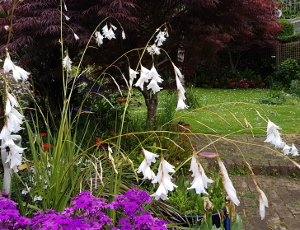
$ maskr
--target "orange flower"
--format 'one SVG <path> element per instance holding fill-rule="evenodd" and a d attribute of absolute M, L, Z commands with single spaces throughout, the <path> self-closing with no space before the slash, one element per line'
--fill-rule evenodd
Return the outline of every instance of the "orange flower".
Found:
<path fill-rule="evenodd" d="M 44 150 L 48 150 L 48 149 L 53 147 L 53 145 L 51 144 L 45 143 L 43 146 Z"/>

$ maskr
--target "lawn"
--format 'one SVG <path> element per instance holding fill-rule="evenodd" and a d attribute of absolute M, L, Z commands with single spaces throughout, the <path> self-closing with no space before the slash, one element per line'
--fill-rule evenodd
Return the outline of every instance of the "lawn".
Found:
<path fill-rule="evenodd" d="M 190 92 L 187 97 L 197 101 L 199 105 L 186 110 L 174 111 L 176 107 L 176 91 L 163 91 L 159 93 L 159 101 L 158 112 L 159 118 L 169 117 L 174 115 L 174 122 L 183 122 L 191 124 L 191 131 L 198 133 L 212 133 L 225 134 L 234 132 L 251 133 L 247 127 L 246 120 L 253 128 L 253 132 L 257 134 L 265 134 L 265 128 L 267 123 L 258 115 L 257 111 L 265 118 L 269 119 L 282 128 L 281 132 L 284 134 L 300 134 L 300 99 L 292 95 L 283 92 L 278 96 L 284 98 L 285 102 L 281 104 L 263 104 L 258 102 L 263 98 L 268 98 L 276 93 L 266 89 L 213 89 L 191 88 L 186 90 Z M 146 118 L 146 106 L 140 93 L 137 90 L 135 99 L 143 104 L 139 107 L 131 107 L 131 114 L 135 117 Z M 276 101 L 276 96 L 271 99 Z"/>

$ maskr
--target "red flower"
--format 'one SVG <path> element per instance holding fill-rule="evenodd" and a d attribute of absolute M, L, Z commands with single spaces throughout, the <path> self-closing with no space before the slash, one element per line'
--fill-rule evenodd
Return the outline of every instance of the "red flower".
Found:
<path fill-rule="evenodd" d="M 43 146 L 44 150 L 48 150 L 48 149 L 53 147 L 53 145 L 51 144 L 45 143 Z"/>
<path fill-rule="evenodd" d="M 102 144 L 101 141 L 98 137 L 95 137 L 95 141 L 97 144 L 96 145 L 100 147 L 103 146 L 103 142 Z"/>
<path fill-rule="evenodd" d="M 43 137 L 48 135 L 46 133 L 43 133 L 39 134 Z"/>
<path fill-rule="evenodd" d="M 249 86 L 248 82 L 247 84 L 246 82 L 243 86 L 244 88 L 248 88 Z"/>
<path fill-rule="evenodd" d="M 236 84 L 236 82 L 231 82 L 230 85 L 235 86 Z"/>

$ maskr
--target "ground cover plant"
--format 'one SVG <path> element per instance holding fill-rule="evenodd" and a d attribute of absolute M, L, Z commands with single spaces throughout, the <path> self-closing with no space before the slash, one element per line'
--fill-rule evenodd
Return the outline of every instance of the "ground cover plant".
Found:
<path fill-rule="evenodd" d="M 71 229 L 77 222 L 77 228 L 109 228 L 114 225 L 111 229 L 166 229 L 166 222 L 151 216 L 160 214 L 156 204 L 164 211 L 169 211 L 163 202 L 177 186 L 174 180 L 179 169 L 189 164 L 189 170 L 193 179 L 188 189 L 194 189 L 197 195 L 207 193 L 208 185 L 213 182 L 205 173 L 201 163 L 201 157 L 214 157 L 218 165 L 218 172 L 225 192 L 229 197 L 228 206 L 229 210 L 240 203 L 235 189 L 221 157 L 217 153 L 204 152 L 207 146 L 213 146 L 216 141 L 223 140 L 235 142 L 228 137 L 238 131 L 228 129 L 227 135 L 212 135 L 204 133 L 200 129 L 191 133 L 191 127 L 187 126 L 184 115 L 177 116 L 169 111 L 188 109 L 186 103 L 190 101 L 190 107 L 198 111 L 203 110 L 193 92 L 187 92 L 183 86 L 184 77 L 179 69 L 162 47 L 169 36 L 168 25 L 164 23 L 155 30 L 145 46 L 127 51 L 102 70 L 99 76 L 93 80 L 93 84 L 102 84 L 109 78 L 113 79 L 120 97 L 116 101 L 110 102 L 110 97 L 97 91 L 97 96 L 101 97 L 111 106 L 113 113 L 116 112 L 113 102 L 121 104 L 118 116 L 110 135 L 96 136 L 93 131 L 97 128 L 87 115 L 96 113 L 84 107 L 87 100 L 91 106 L 97 99 L 91 86 L 82 99 L 78 108 L 74 109 L 71 103 L 77 88 L 76 81 L 81 75 L 91 73 L 91 68 L 82 65 L 91 41 L 97 42 L 99 46 L 116 38 L 115 31 L 120 31 L 121 38 L 126 40 L 126 33 L 116 18 L 105 18 L 96 26 L 80 56 L 77 66 L 73 66 L 72 57 L 64 43 L 64 30 L 60 25 L 60 63 L 62 71 L 62 103 L 58 114 L 43 110 L 38 97 L 32 95 L 32 106 L 20 107 L 6 77 L 11 73 L 15 82 L 26 81 L 31 74 L 16 63 L 7 46 L 5 52 L 2 77 L 3 81 L 3 126 L 0 134 L 2 158 L 5 164 L 4 187 L 11 199 L 1 197 L 2 207 L 11 209 L 9 213 L 1 212 L 5 217 L 1 227 L 24 228 L 33 224 L 33 228 Z M 158 92 L 163 88 L 161 84 L 164 80 L 156 68 L 156 55 L 164 55 L 172 68 L 172 75 L 176 84 L 176 93 L 169 92 L 168 101 L 163 99 L 168 110 L 160 118 L 163 124 L 157 127 L 155 122 L 146 123 L 145 129 L 135 131 L 126 120 L 133 95 L 135 87 L 152 99 L 157 99 Z M 257 118 L 267 130 L 266 142 L 270 143 L 283 150 L 283 157 L 299 155 L 295 145 L 289 147 L 280 136 L 279 127 L 255 110 Z M 259 202 L 259 212 L 262 220 L 265 216 L 265 209 L 268 205 L 267 198 L 261 189 L 249 164 L 248 169 L 252 175 Z M 243 131 L 247 130 L 251 133 L 254 128 L 245 116 L 242 121 L 229 110 L 235 110 L 231 108 L 226 110 Z M 202 135 L 210 140 L 209 144 L 200 148 L 194 145 L 192 137 Z M 61 0 L 58 5 L 61 25 L 65 21 L 68 10 L 65 2 Z M 209 218 L 202 222 L 200 229 L 215 229 L 210 220 L 211 210 L 204 209 L 204 214 Z M 117 68 L 117 76 L 123 79 L 125 86 L 119 85 L 112 73 L 107 71 L 111 68 Z M 229 123 L 221 111 L 213 111 L 213 115 L 225 124 Z M 237 217 L 235 224 L 231 213 L 232 230 L 241 229 L 241 220 Z M 124 59 L 128 64 L 125 71 L 116 67 L 116 63 Z M 26 128 L 27 141 L 22 143 L 20 133 L 23 124 Z M 193 119 L 204 128 L 214 131 L 201 118 Z M 135 184 L 151 193 L 152 201 L 144 191 L 135 189 Z M 133 51 L 138 58 L 137 62 L 131 62 L 129 56 Z M 175 168 L 173 163 L 176 150 L 178 163 Z M 18 223 L 19 212 L 28 218 L 20 218 L 23 223 Z M 7 27 L 8 37 L 12 34 L 13 28 Z M 72 31 L 75 41 L 80 39 L 76 33 Z M 12 198 L 18 203 L 19 211 L 17 211 Z M 238 105 L 248 103 L 232 102 Z M 143 63 L 152 67 L 147 69 Z M 128 141 L 128 147 L 123 143 Z"/>

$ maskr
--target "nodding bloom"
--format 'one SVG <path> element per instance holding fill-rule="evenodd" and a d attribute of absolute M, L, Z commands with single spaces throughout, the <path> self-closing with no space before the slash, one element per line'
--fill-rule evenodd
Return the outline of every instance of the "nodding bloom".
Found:
<path fill-rule="evenodd" d="M 151 152 L 147 150 L 143 149 L 142 151 L 143 151 L 145 158 L 137 170 L 138 173 L 142 172 L 144 176 L 143 180 L 144 179 L 154 180 L 153 179 L 155 178 L 155 174 L 154 173 L 151 169 L 151 167 L 150 169 L 151 163 L 155 163 L 156 161 L 156 159 L 154 158 L 158 157 L 158 155 Z"/>
<path fill-rule="evenodd" d="M 264 192 L 260 189 L 259 190 L 259 203 L 260 203 L 259 207 L 261 220 L 263 220 L 265 217 L 265 207 L 268 207 L 268 200 Z"/>
<path fill-rule="evenodd" d="M 160 54 L 160 49 L 155 45 L 157 44 L 155 44 L 151 45 L 151 46 L 147 48 L 148 53 L 151 55 L 155 54 L 158 55 Z"/>
<path fill-rule="evenodd" d="M 79 38 L 77 34 L 75 32 L 74 35 L 75 40 L 78 40 Z"/>
<path fill-rule="evenodd" d="M 13 169 L 16 173 L 18 170 L 17 168 L 20 164 L 21 166 L 22 156 L 23 155 L 21 155 L 25 149 L 18 146 L 14 143 L 13 139 L 8 139 L 10 140 L 6 140 L 4 144 L 1 146 L 0 147 L 3 149 L 9 149 L 7 159 L 5 163 L 9 163 L 11 169 Z"/>
<path fill-rule="evenodd" d="M 163 43 L 164 42 L 165 42 L 167 37 L 169 36 L 167 30 L 165 29 L 164 31 L 160 31 L 159 29 L 156 31 L 159 31 L 157 35 L 156 34 L 156 38 L 155 42 L 157 46 L 161 46 Z"/>
<path fill-rule="evenodd" d="M 224 188 L 228 195 L 230 199 L 234 204 L 238 206 L 240 203 L 239 199 L 238 199 L 236 191 L 232 183 L 232 182 L 229 177 L 226 169 L 220 157 L 217 157 L 217 159 L 222 176 L 222 180 Z"/>
<path fill-rule="evenodd" d="M 266 138 L 265 142 L 275 145 L 275 148 L 282 148 L 286 145 L 285 144 L 282 139 L 280 135 L 281 135 L 278 130 L 278 129 L 282 129 L 280 127 L 276 125 L 272 122 L 269 119 L 267 127 L 267 140 Z"/>
<path fill-rule="evenodd" d="M 63 60 L 63 66 L 65 70 L 70 71 L 72 70 L 72 62 L 68 54 L 68 52 Z"/>
<path fill-rule="evenodd" d="M 122 38 L 123 40 L 126 39 L 126 35 L 123 29 L 122 32 Z"/>
<path fill-rule="evenodd" d="M 148 77 L 149 79 L 153 79 L 154 80 L 158 83 L 162 83 L 163 81 L 163 80 L 158 73 L 155 67 L 153 66 L 155 65 L 153 65 L 149 72 Z"/>
<path fill-rule="evenodd" d="M 205 193 L 203 194 L 208 194 L 206 190 L 208 187 L 208 183 L 213 183 L 213 180 L 209 179 L 206 175 L 203 168 L 198 160 L 193 154 L 191 162 L 190 169 L 189 171 L 192 171 L 192 177 L 194 177 L 190 188 L 187 189 L 195 189 L 195 192 L 198 194 Z"/>
<path fill-rule="evenodd" d="M 282 152 L 286 155 L 290 154 L 291 147 L 286 144 L 285 144 L 282 150 Z"/>
<path fill-rule="evenodd" d="M 103 38 L 104 38 L 100 32 L 98 31 L 96 31 L 95 34 L 96 41 L 99 47 L 100 46 L 103 44 Z"/>
<path fill-rule="evenodd" d="M 102 29 L 103 36 L 106 38 L 110 40 L 114 38 L 114 39 L 116 38 L 115 35 L 114 31 L 112 31 L 118 29 L 114 26 L 112 24 L 110 28 L 109 29 L 107 25 L 105 25 Z"/>
<path fill-rule="evenodd" d="M 168 191 L 173 191 L 174 187 L 176 187 L 177 189 L 178 186 L 171 182 L 172 177 L 168 174 L 175 172 L 174 168 L 176 168 L 170 164 L 163 158 L 162 157 L 159 167 L 158 172 L 155 178 L 152 182 L 153 183 L 159 183 L 159 186 L 156 192 L 150 196 L 154 196 L 156 200 L 163 199 L 161 200 L 165 200 L 168 199 L 167 195 Z"/>
<path fill-rule="evenodd" d="M 174 68 L 176 83 L 178 95 L 178 99 L 176 111 L 177 110 L 187 109 L 189 106 L 188 107 L 185 103 L 186 98 L 185 95 L 185 90 L 181 82 L 183 80 L 183 76 L 180 71 L 175 65 L 172 61 L 172 64 Z"/>
<path fill-rule="evenodd" d="M 27 80 L 30 73 L 24 70 L 24 69 L 13 64 L 13 61 L 12 63 L 8 50 L 6 53 L 6 56 L 3 67 L 4 71 L 4 73 L 7 73 L 11 71 L 13 72 L 13 78 L 16 80 L 14 81 L 23 80 Z"/>
<path fill-rule="evenodd" d="M 291 152 L 292 156 L 299 156 L 299 153 L 297 149 L 293 143 L 292 145 L 290 154 Z"/>
<path fill-rule="evenodd" d="M 154 94 L 158 92 L 163 88 L 159 87 L 158 83 L 157 83 L 153 78 L 148 85 L 147 88 L 148 90 L 151 89 L 153 93 Z"/>
<path fill-rule="evenodd" d="M 142 66 L 141 65 L 141 70 L 139 79 L 138 80 L 134 85 L 134 86 L 142 88 L 140 89 L 143 90 L 144 84 L 144 83 L 148 83 L 149 79 L 149 74 L 150 70 Z"/>

